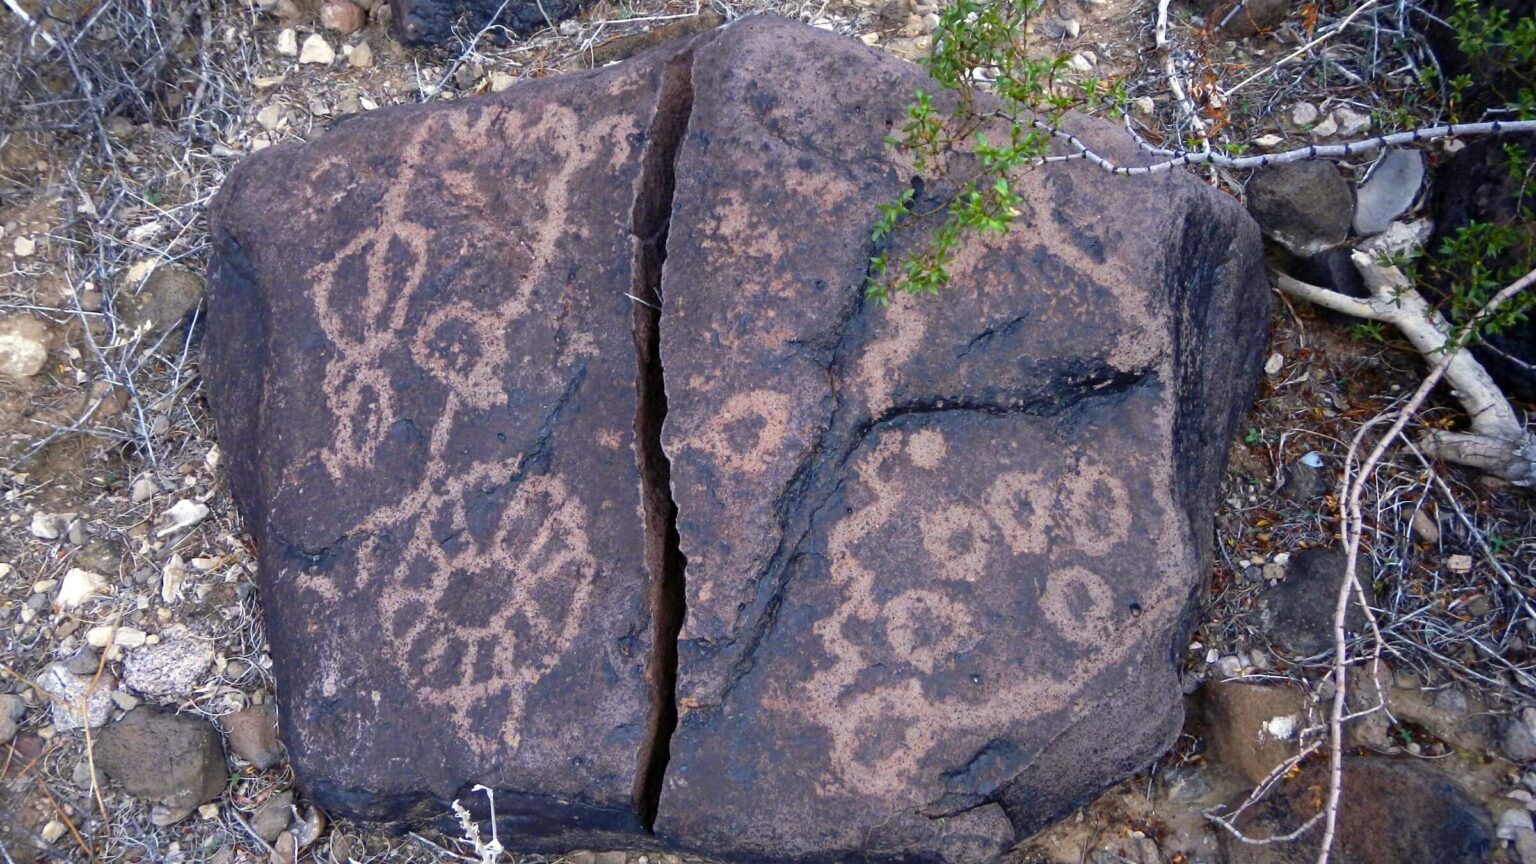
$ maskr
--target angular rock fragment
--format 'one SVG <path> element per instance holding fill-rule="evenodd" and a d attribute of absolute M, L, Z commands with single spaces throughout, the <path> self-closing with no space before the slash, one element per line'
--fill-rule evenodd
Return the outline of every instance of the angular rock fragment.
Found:
<path fill-rule="evenodd" d="M 477 783 L 495 788 L 503 841 L 531 851 L 658 845 L 739 859 L 984 861 L 1159 755 L 1181 724 L 1177 662 L 1207 563 L 1215 487 L 1233 428 L 1260 371 L 1267 299 L 1256 227 L 1238 207 L 1181 173 L 1124 181 L 1076 163 L 1020 176 L 1023 215 L 1012 233 L 968 245 L 941 301 L 899 298 L 885 309 L 863 300 L 876 206 L 911 188 L 920 207 L 942 205 L 953 183 L 916 177 L 882 142 L 923 80 L 914 67 L 798 23 L 753 18 L 598 71 L 523 84 L 484 99 L 371 113 L 304 147 L 267 149 L 235 171 L 212 211 L 217 252 L 208 302 L 210 394 L 235 495 L 257 540 L 287 747 L 308 796 L 331 811 L 391 819 L 436 810 Z M 1117 129 L 1074 120 L 1083 139 L 1121 161 L 1139 158 Z"/>

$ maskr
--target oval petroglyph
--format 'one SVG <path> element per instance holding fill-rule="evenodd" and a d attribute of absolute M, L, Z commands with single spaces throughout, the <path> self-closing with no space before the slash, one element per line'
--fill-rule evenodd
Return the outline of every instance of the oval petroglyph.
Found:
<path fill-rule="evenodd" d="M 787 434 L 792 403 L 790 394 L 766 390 L 756 390 L 732 395 L 718 412 L 708 418 L 704 426 L 687 444 L 708 454 L 729 471 L 750 474 L 760 473 L 773 464 Z"/>
<path fill-rule="evenodd" d="M 1045 675 L 1018 668 L 1007 678 L 963 691 L 924 689 L 935 674 L 992 637 L 976 618 L 978 597 L 951 586 L 967 585 L 979 574 L 1019 564 L 1011 556 L 1047 553 L 1052 535 L 1074 532 L 1086 506 L 1126 508 L 1114 515 L 1121 528 L 1097 541 L 1109 546 L 1124 537 L 1130 517 L 1125 491 L 1099 465 L 1087 464 L 1075 476 L 1047 481 L 1034 472 L 1013 472 L 999 476 L 984 494 L 985 509 L 926 487 L 915 493 L 902 472 L 938 470 L 947 450 L 941 430 L 926 429 L 908 433 L 885 430 L 871 451 L 855 462 L 851 481 L 864 494 L 828 531 L 829 576 L 843 600 L 813 628 L 829 660 L 806 682 L 804 715 L 823 718 L 832 741 L 829 775 L 821 783 L 824 793 L 856 787 L 898 795 L 935 743 L 965 732 L 1029 721 L 1033 707 L 1069 697 L 1092 668 L 1099 668 L 1128 642 L 1111 639 L 1117 608 L 1113 590 L 1101 576 L 1079 565 L 1051 569 L 1036 600 L 1040 624 L 1074 647 L 1076 659 L 1068 670 Z M 909 512 L 920 506 L 924 514 L 919 528 L 926 560 L 912 563 L 916 578 L 934 577 L 928 586 L 900 591 L 882 600 L 882 586 L 892 574 L 866 557 L 887 538 L 909 533 Z M 877 684 L 860 675 L 877 665 L 885 670 Z M 900 719 L 901 738 L 889 737 L 892 717 Z M 879 645 L 870 635 L 869 624 L 878 625 Z M 908 499 L 913 493 L 925 496 L 921 505 Z"/>

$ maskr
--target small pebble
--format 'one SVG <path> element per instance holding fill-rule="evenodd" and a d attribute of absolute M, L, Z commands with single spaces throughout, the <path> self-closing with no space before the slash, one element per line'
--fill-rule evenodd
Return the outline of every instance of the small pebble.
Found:
<path fill-rule="evenodd" d="M 352 51 L 348 55 L 348 64 L 354 68 L 367 68 L 372 65 L 373 55 L 372 49 L 366 40 L 353 47 Z"/>
<path fill-rule="evenodd" d="M 363 9 L 348 0 L 328 0 L 320 7 L 319 18 L 321 26 L 344 35 L 348 35 L 362 28 L 366 23 L 367 17 Z"/>
<path fill-rule="evenodd" d="M 336 56 L 335 51 L 327 40 L 317 32 L 307 37 L 302 44 L 299 54 L 299 63 L 304 64 L 327 65 L 333 64 Z"/>

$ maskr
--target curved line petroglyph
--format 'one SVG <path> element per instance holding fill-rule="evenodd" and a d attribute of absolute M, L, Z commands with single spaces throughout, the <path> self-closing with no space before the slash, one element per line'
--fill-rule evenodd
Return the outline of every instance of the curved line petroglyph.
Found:
<path fill-rule="evenodd" d="M 1119 662 L 1134 640 L 1108 638 L 1118 611 L 1113 591 L 1101 575 L 1079 565 L 1051 571 L 1038 601 L 1042 621 L 1083 654 L 1068 670 L 1046 675 L 1022 668 L 971 693 L 942 695 L 924 690 L 924 680 L 942 665 L 990 637 L 974 622 L 977 600 L 950 589 L 979 575 L 1009 569 L 1012 555 L 1047 553 L 1053 534 L 1071 536 L 1086 506 L 1118 508 L 1108 518 L 1128 526 L 1131 512 L 1125 490 L 1105 467 L 1088 460 L 1078 475 L 1047 481 L 1038 473 L 1016 472 L 997 477 L 983 498 L 987 509 L 966 505 L 955 496 L 924 491 L 922 541 L 933 569 L 922 569 L 927 584 L 880 601 L 881 574 L 862 560 L 858 544 L 888 532 L 909 530 L 911 507 L 896 459 L 917 471 L 941 471 L 945 448 L 932 437 L 942 433 L 928 429 L 908 433 L 886 429 L 853 469 L 853 479 L 868 493 L 830 528 L 828 539 L 829 577 L 844 600 L 812 628 L 830 660 L 806 681 L 795 699 L 773 699 L 776 708 L 820 719 L 832 738 L 829 771 L 819 786 L 824 795 L 850 788 L 898 800 L 912 791 L 911 782 L 931 749 L 968 732 L 1014 727 L 1039 715 L 1036 706 L 1067 703 L 1089 673 Z M 1141 599 L 1151 609 L 1168 601 L 1160 580 L 1150 580 L 1151 595 Z M 885 669 L 881 684 L 859 681 L 861 672 L 879 665 Z M 867 625 L 878 624 L 888 647 L 869 643 Z M 902 729 L 900 737 L 870 735 L 870 729 Z M 901 675 L 901 660 L 914 670 Z M 1124 538 L 1102 538 L 1108 546 Z"/>
<path fill-rule="evenodd" d="M 602 156 L 605 148 L 578 144 L 596 139 L 614 148 L 626 148 L 622 117 L 594 130 L 568 108 L 545 104 L 536 118 L 493 105 L 472 118 L 465 112 L 432 114 L 418 124 L 402 151 L 397 175 L 385 188 L 375 221 L 309 274 L 320 328 L 335 346 L 321 387 L 336 421 L 332 442 L 319 453 L 327 474 L 340 485 L 352 474 L 389 469 L 377 463 L 388 432 L 402 417 L 389 372 L 407 362 L 431 376 L 446 395 L 428 436 L 426 466 L 405 496 L 373 509 L 358 524 L 357 587 L 378 592 L 384 649 L 405 680 L 403 691 L 426 695 L 460 739 L 479 752 L 516 747 L 529 692 L 556 664 L 580 631 L 599 573 L 589 536 L 591 513 L 559 475 L 514 476 L 522 456 L 465 465 L 452 460 L 450 442 L 468 412 L 507 407 L 514 374 L 540 374 L 550 393 L 562 393 L 572 370 L 598 351 L 591 339 L 557 340 L 556 356 L 533 366 L 513 364 L 510 336 L 528 315 L 533 291 L 560 265 L 560 243 L 579 229 L 567 223 L 574 178 Z M 560 170 L 539 193 L 545 209 L 513 246 L 523 248 L 526 267 L 509 273 L 487 304 L 445 298 L 429 309 L 422 289 L 437 245 L 454 242 L 413 221 L 410 206 L 420 181 L 442 181 L 458 205 L 469 210 L 490 208 L 492 192 L 476 174 L 424 164 L 424 149 L 440 150 L 448 136 L 470 150 L 488 140 L 519 141 L 542 148 Z M 488 537 L 469 537 L 468 498 L 500 486 L 509 488 Z M 437 601 L 467 597 L 486 619 L 467 622 L 429 611 Z M 354 265 L 361 265 L 364 292 L 338 293 L 340 283 L 356 284 Z M 451 546 L 440 538 L 442 530 L 465 541 Z M 488 728 L 485 715 L 499 718 L 500 728 Z M 316 172 L 342 167 L 325 162 Z"/>

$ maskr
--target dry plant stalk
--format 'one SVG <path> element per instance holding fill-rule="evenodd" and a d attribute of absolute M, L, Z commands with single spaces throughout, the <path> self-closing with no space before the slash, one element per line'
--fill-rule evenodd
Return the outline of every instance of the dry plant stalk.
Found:
<path fill-rule="evenodd" d="M 1428 431 L 1418 443 L 1427 455 L 1474 468 L 1523 487 L 1536 487 L 1536 440 L 1482 365 L 1468 352 L 1450 349 L 1463 341 L 1452 325 L 1419 294 L 1398 268 L 1376 264 L 1367 253 L 1356 251 L 1351 258 L 1370 292 L 1370 298 L 1359 299 L 1295 279 L 1287 274 L 1274 273 L 1279 290 L 1338 312 L 1395 326 L 1426 359 L 1443 354 L 1444 376 L 1469 416 L 1469 432 Z M 1512 297 L 1536 281 L 1536 270 L 1504 289 Z"/>
<path fill-rule="evenodd" d="M 1396 413 L 1392 425 L 1356 471 L 1351 470 L 1364 435 L 1378 422 L 1391 415 L 1385 414 L 1362 426 L 1351 442 L 1341 486 L 1346 553 L 1346 572 L 1337 595 L 1333 624 L 1334 646 L 1334 688 L 1330 720 L 1330 778 L 1328 796 L 1323 812 L 1325 830 L 1316 864 L 1328 863 L 1336 831 L 1343 784 L 1343 738 L 1349 660 L 1345 625 L 1350 598 L 1354 595 L 1369 614 L 1369 606 L 1358 578 L 1358 558 L 1364 523 L 1361 500 L 1365 486 L 1373 471 L 1441 379 L 1450 377 L 1452 368 L 1466 369 L 1462 361 L 1471 361 L 1485 377 L 1487 373 L 1466 354 L 1466 336 L 1504 304 L 1536 282 L 1535 269 L 1497 294 L 1457 332 L 1441 334 L 1441 357 L 1411 397 Z M 1374 297 L 1394 283 L 1384 277 L 1374 282 L 1366 277 Z M 1374 267 L 1369 257 L 1357 251 L 1353 260 L 1358 268 Z M 1394 272 L 1396 268 L 1374 268 Z"/>

